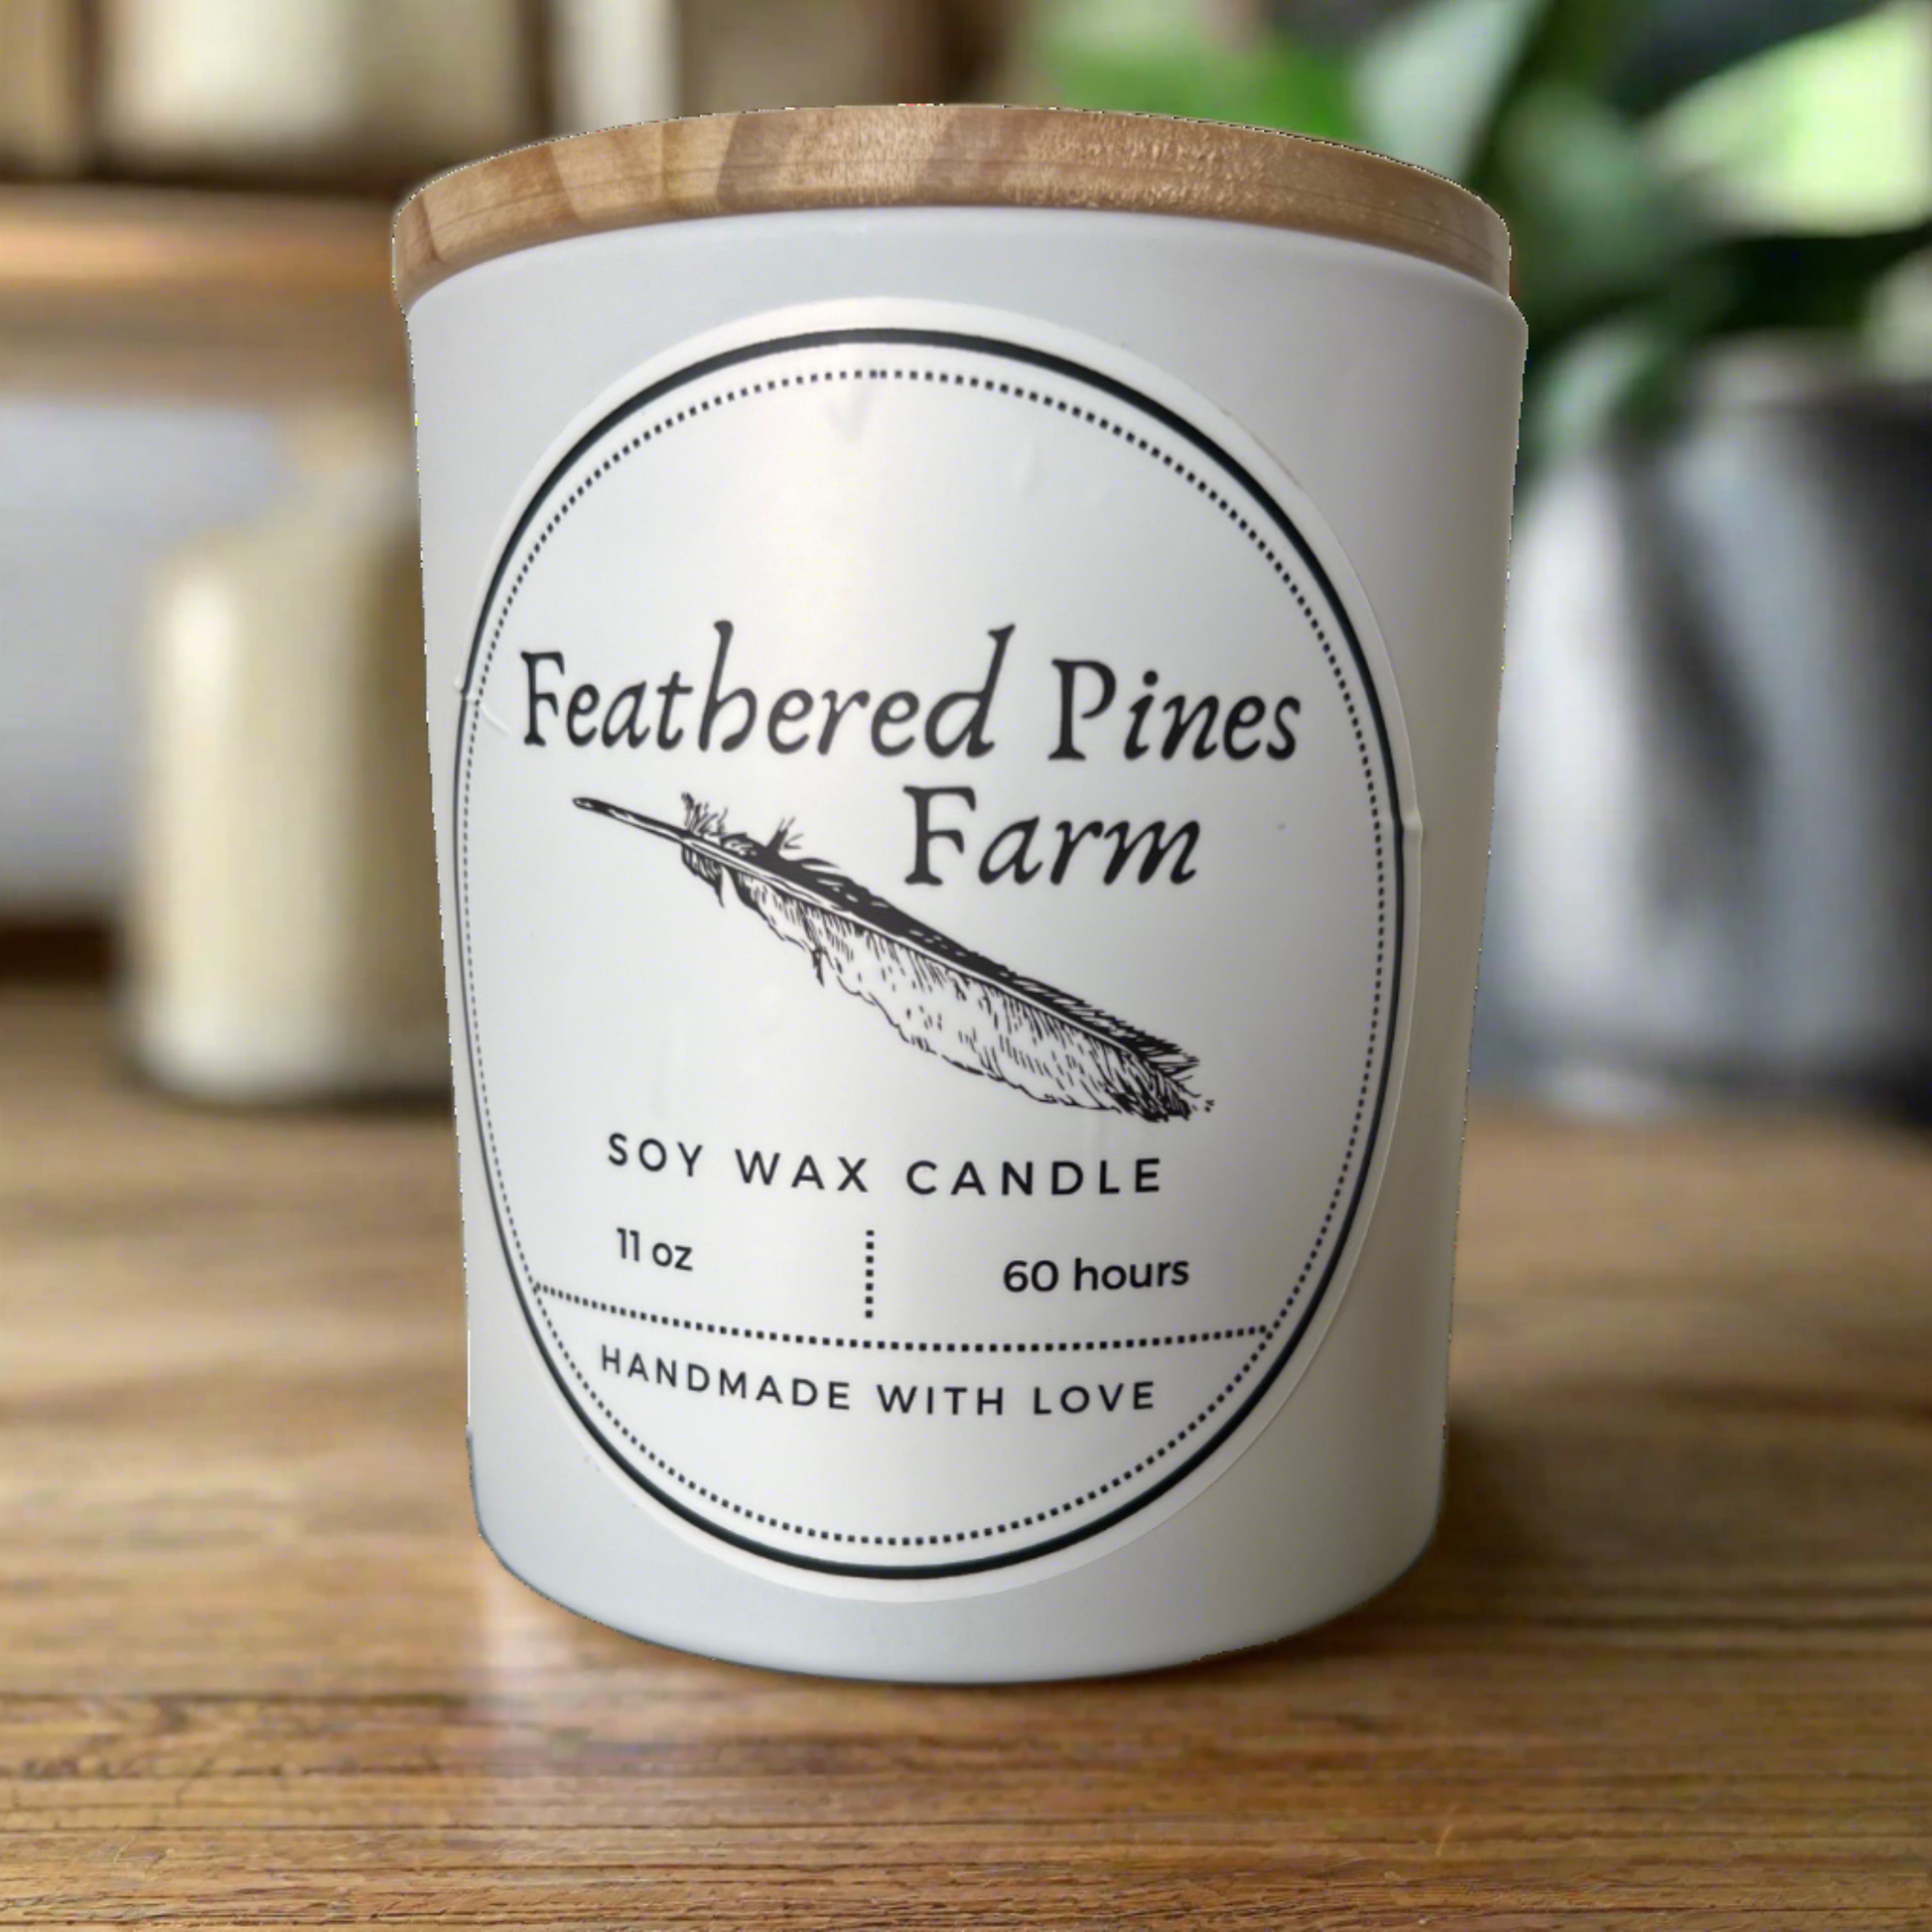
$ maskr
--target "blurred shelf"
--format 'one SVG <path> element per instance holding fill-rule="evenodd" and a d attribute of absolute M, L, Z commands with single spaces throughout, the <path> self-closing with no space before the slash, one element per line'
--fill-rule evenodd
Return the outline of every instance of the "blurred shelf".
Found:
<path fill-rule="evenodd" d="M 0 387 L 262 396 L 350 387 L 401 392 L 407 376 L 404 335 L 393 297 L 389 253 L 391 208 L 378 202 L 130 188 L 0 187 Z"/>

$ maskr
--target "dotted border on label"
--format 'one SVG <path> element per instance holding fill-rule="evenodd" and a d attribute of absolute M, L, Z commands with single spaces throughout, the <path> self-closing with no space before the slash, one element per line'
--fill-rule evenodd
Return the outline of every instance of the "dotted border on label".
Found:
<path fill-rule="evenodd" d="M 1313 632 L 1340 692 L 1372 800 L 1379 786 L 1359 711 L 1328 634 L 1292 572 L 1258 527 L 1192 467 L 1103 413 L 1020 382 L 942 370 L 871 366 L 822 370 L 740 383 L 719 396 L 698 398 L 627 438 L 581 477 L 538 531 L 507 588 L 491 586 L 502 598 L 480 667 L 474 660 L 463 690 L 466 704 L 484 688 L 504 625 L 530 570 L 556 530 L 596 484 L 627 459 L 683 424 L 757 395 L 846 381 L 906 381 L 981 390 L 1040 406 L 1089 424 L 1157 460 L 1230 519 L 1286 587 Z M 1382 815 L 1372 809 L 1379 940 L 1371 995 L 1369 1048 L 1340 1172 L 1315 1237 L 1288 1298 L 1234 1375 L 1191 1421 L 1131 1467 L 1066 1502 L 999 1524 L 920 1536 L 895 1536 L 828 1530 L 786 1522 L 720 1495 L 677 1469 L 639 1439 L 589 1384 L 543 1306 L 534 1310 L 583 1391 L 611 1427 L 663 1475 L 718 1509 L 765 1529 L 827 1544 L 897 1549 L 949 1547 L 1046 1525 L 1107 1498 L 1187 1444 L 1239 1389 L 1297 1310 L 1353 1174 L 1377 1059 L 1388 947 L 1388 871 Z M 469 800 L 477 728 L 466 720 L 469 740 L 460 748 L 462 788 L 457 844 L 459 911 L 474 1083 L 489 1164 L 501 1178 L 481 1056 L 482 1036 L 476 1009 L 474 960 L 467 921 L 460 917 L 469 878 Z M 510 1211 L 506 1189 L 496 1189 L 499 1220 L 533 1289 L 538 1287 Z M 919 345 L 972 353 L 970 343 L 936 344 L 922 337 Z M 777 1562 L 787 1560 L 784 1551 L 766 1550 Z"/>
<path fill-rule="evenodd" d="M 1008 1354 L 1086 1352 L 1177 1346 L 1240 1339 L 1265 1333 L 1264 1323 L 1174 1335 L 1035 1341 L 946 1341 L 805 1334 L 702 1321 L 604 1302 L 535 1280 L 531 1285 L 535 1293 L 585 1310 L 653 1325 L 725 1338 L 868 1351 L 945 1354 Z"/>

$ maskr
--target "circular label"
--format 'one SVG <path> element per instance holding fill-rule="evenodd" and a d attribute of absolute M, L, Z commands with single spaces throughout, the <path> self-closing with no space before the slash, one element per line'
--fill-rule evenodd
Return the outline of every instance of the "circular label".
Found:
<path fill-rule="evenodd" d="M 1274 1412 L 1333 1309 L 1363 1225 L 1397 1074 L 1414 870 L 1395 695 L 1345 560 L 1287 478 L 1195 396 L 1115 352 L 1012 318 L 873 303 L 777 319 L 650 369 L 541 469 L 494 564 L 467 669 L 448 830 L 473 1124 L 509 1276 L 548 1378 L 639 1503 L 740 1561 L 779 1565 L 806 1587 L 1013 1583 L 1135 1535 L 1230 1463 Z"/>

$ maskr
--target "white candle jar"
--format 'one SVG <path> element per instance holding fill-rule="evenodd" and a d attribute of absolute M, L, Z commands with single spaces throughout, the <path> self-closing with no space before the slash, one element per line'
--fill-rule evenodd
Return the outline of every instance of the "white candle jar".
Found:
<path fill-rule="evenodd" d="M 937 108 L 807 111 L 620 130 L 502 157 L 442 179 L 404 207 L 397 242 L 418 395 L 434 770 L 465 1205 L 474 1485 L 483 1533 L 514 1574 L 587 1616 L 683 1648 L 802 1671 L 923 1680 L 1036 1679 L 1159 1666 L 1283 1635 L 1356 1604 L 1424 1549 L 1439 1505 L 1461 1129 L 1490 814 L 1505 554 L 1523 341 L 1495 216 L 1452 185 L 1367 155 L 1257 132 L 1115 116 Z"/>

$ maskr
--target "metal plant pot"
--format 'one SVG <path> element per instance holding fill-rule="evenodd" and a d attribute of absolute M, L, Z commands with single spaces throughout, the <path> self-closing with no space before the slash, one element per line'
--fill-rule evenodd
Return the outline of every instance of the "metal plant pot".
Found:
<path fill-rule="evenodd" d="M 1483 1006 L 1489 1063 L 1514 1061 L 1544 1085 L 1597 1098 L 1710 1084 L 1855 1092 L 1923 1108 L 1932 1097 L 1932 392 L 1811 383 L 1773 393 L 1716 395 L 1666 441 L 1602 452 L 1547 477 L 1520 520 L 1513 578 Z"/>

